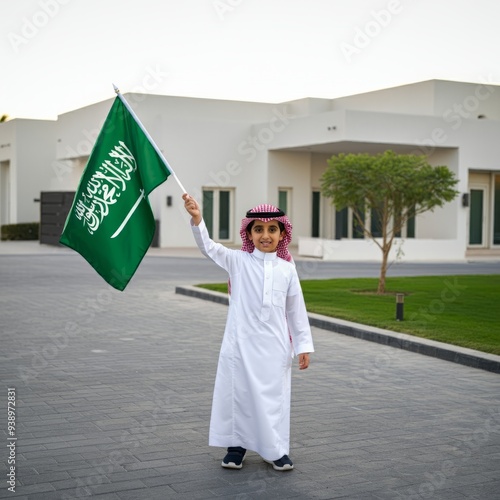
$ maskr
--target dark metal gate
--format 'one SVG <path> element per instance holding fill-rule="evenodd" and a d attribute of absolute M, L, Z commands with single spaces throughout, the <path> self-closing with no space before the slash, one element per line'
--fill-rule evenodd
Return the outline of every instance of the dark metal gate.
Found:
<path fill-rule="evenodd" d="M 72 192 L 41 192 L 40 207 L 40 243 L 54 245 L 59 245 L 59 239 L 62 233 L 67 216 L 71 208 L 75 193 L 73 190 Z"/>
<path fill-rule="evenodd" d="M 59 245 L 59 240 L 62 233 L 67 216 L 71 208 L 75 194 L 75 192 L 41 192 L 40 205 L 40 244 Z M 159 247 L 159 221 L 155 220 L 155 232 L 151 246 L 154 247 Z"/>

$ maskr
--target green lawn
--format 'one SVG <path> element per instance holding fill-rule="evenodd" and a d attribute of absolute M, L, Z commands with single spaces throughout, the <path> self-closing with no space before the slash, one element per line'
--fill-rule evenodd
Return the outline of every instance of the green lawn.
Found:
<path fill-rule="evenodd" d="M 301 282 L 308 311 L 316 313 L 431 339 L 500 355 L 500 275 L 465 275 L 463 276 L 439 276 L 388 278 L 386 284 L 386 294 L 382 296 L 375 295 L 378 279 L 369 278 L 353 279 L 306 280 Z M 395 316 L 395 293 L 405 293 L 404 314 L 404 321 L 396 321 Z M 200 285 L 198 286 L 227 293 L 227 284 Z"/>

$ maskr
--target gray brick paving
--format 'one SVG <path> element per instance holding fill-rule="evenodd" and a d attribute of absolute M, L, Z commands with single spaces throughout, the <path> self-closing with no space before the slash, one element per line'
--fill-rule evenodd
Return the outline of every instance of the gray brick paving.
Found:
<path fill-rule="evenodd" d="M 450 361 L 500 374 L 500 356 L 427 339 L 338 319 L 312 313 L 308 314 L 310 325 L 323 329 L 382 344 L 401 349 Z M 204 289 L 196 286 L 177 286 L 175 289 L 177 293 L 221 304 L 228 305 L 229 301 L 227 294 Z"/>
<path fill-rule="evenodd" d="M 205 260 L 193 258 L 147 257 L 124 294 L 111 289 L 76 255 L 65 252 L 47 255 L 0 256 L 0 337 L 2 342 L 0 372 L 5 404 L 7 387 L 16 387 L 17 401 L 16 494 L 8 492 L 5 471 L 7 455 L 6 419 L 2 427 L 2 481 L 0 498 L 35 500 L 97 497 L 103 500 L 183 498 L 282 499 L 298 498 L 376 500 L 458 499 L 500 499 L 500 375 L 313 327 L 316 351 L 307 372 L 294 371 L 292 402 L 292 457 L 297 468 L 289 473 L 276 473 L 254 453 L 249 454 L 242 471 L 227 471 L 219 466 L 224 450 L 208 447 L 207 438 L 213 382 L 227 306 L 175 294 L 175 286 L 225 280 L 224 274 Z M 325 275 L 325 269 L 315 263 L 301 269 Z"/>

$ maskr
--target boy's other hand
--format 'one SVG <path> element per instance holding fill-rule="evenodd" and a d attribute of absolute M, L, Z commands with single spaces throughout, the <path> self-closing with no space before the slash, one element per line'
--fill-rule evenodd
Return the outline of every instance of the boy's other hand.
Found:
<path fill-rule="evenodd" d="M 309 353 L 302 353 L 298 355 L 299 365 L 299 369 L 302 370 L 307 369 L 309 365 L 310 360 Z"/>

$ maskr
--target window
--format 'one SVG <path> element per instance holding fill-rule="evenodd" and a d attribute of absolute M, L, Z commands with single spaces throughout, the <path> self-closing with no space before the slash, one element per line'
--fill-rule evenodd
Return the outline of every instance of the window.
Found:
<path fill-rule="evenodd" d="M 406 222 L 401 229 L 395 232 L 395 237 L 400 238 L 415 238 L 415 208 L 413 208 L 408 210 L 409 217 Z M 372 209 L 371 214 L 371 231 L 373 236 L 378 238 L 382 237 L 382 222 L 380 218 L 381 212 L 377 210 Z M 390 226 L 388 230 L 391 230 Z"/>
<path fill-rule="evenodd" d="M 213 225 L 214 221 L 213 210 L 213 205 L 214 191 L 208 191 L 204 190 L 203 195 L 202 212 L 205 223 L 210 236 L 213 237 Z"/>
<path fill-rule="evenodd" d="M 409 238 L 415 238 L 416 225 L 415 214 L 415 208 L 414 208 L 409 211 L 410 215 L 407 221 L 406 226 L 406 237 Z"/>
<path fill-rule="evenodd" d="M 209 233 L 212 239 L 219 241 L 232 241 L 231 229 L 232 213 L 232 204 L 233 194 L 231 190 L 225 189 L 210 188 L 203 190 L 203 198 L 202 213 Z"/>
<path fill-rule="evenodd" d="M 359 207 L 358 210 L 359 214 L 360 213 L 362 225 L 355 216 L 353 212 L 352 215 L 352 238 L 357 239 L 363 239 L 364 237 L 364 231 L 363 226 L 365 223 L 365 212 L 363 208 L 364 207 Z"/>
<path fill-rule="evenodd" d="M 278 208 L 279 208 L 285 212 L 285 214 L 289 215 L 289 209 L 291 205 L 291 191 L 293 191 L 289 188 L 279 188 L 278 195 Z"/>
<path fill-rule="evenodd" d="M 408 210 L 408 217 L 406 222 L 401 229 L 395 232 L 395 237 L 400 238 L 415 238 L 415 229 L 416 225 L 415 218 L 415 209 L 414 207 Z"/>
<path fill-rule="evenodd" d="M 382 225 L 383 221 L 381 216 L 383 211 L 383 205 L 381 205 L 376 207 L 372 207 L 371 211 L 370 226 L 370 231 L 373 237 L 378 238 L 382 237 L 383 229 Z"/>
<path fill-rule="evenodd" d="M 335 215 L 335 239 L 348 238 L 349 220 L 349 210 L 346 206 L 341 210 L 336 210 Z"/>
<path fill-rule="evenodd" d="M 364 239 L 365 235 L 361 225 L 354 215 L 354 211 L 350 208 L 344 207 L 343 209 L 335 211 L 335 239 L 341 239 L 345 238 L 356 239 Z M 376 238 L 382 237 L 382 226 L 380 217 L 381 212 L 373 209 L 368 212 L 368 214 L 360 209 L 363 224 L 367 223 L 372 234 Z M 396 237 L 411 238 L 415 238 L 415 218 L 414 209 L 410 211 L 410 216 L 402 229 L 395 234 Z"/>

